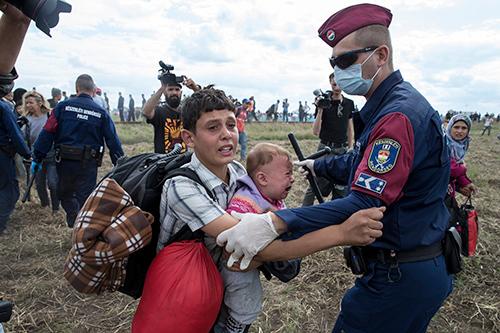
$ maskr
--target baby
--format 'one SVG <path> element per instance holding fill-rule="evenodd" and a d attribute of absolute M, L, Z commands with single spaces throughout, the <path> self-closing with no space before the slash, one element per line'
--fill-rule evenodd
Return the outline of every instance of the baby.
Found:
<path fill-rule="evenodd" d="M 228 214 L 234 211 L 242 213 L 262 213 L 286 208 L 284 200 L 288 195 L 294 181 L 293 172 L 293 167 L 290 155 L 286 150 L 274 144 L 266 143 L 258 143 L 250 152 L 247 157 L 247 175 L 238 179 L 238 190 L 230 201 L 227 210 Z M 251 323 L 255 321 L 262 309 L 262 289 L 259 276 L 259 270 L 263 272 L 266 278 L 270 279 L 272 274 L 284 282 L 288 282 L 298 274 L 300 269 L 300 259 L 287 261 L 266 263 L 259 268 L 245 272 L 234 272 L 229 270 L 224 266 L 221 270 L 225 288 L 224 301 L 226 308 L 222 312 L 215 328 L 215 333 L 235 333 L 246 332 Z"/>

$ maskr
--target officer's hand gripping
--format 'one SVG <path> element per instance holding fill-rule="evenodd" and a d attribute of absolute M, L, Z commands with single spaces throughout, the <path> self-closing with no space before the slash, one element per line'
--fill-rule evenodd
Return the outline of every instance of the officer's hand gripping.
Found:
<path fill-rule="evenodd" d="M 309 173 L 309 172 L 313 175 L 311 176 L 316 176 L 315 172 L 314 171 L 314 160 L 312 159 L 305 159 L 307 160 L 299 161 L 294 161 L 293 164 L 298 167 L 299 167 L 299 171 L 302 177 L 306 178 Z"/>
<path fill-rule="evenodd" d="M 227 266 L 230 267 L 241 258 L 240 269 L 244 270 L 248 267 L 253 257 L 275 239 L 279 235 L 274 227 L 270 213 L 263 214 L 243 213 L 232 212 L 232 216 L 241 221 L 233 227 L 220 233 L 217 238 L 217 243 L 220 247 L 225 245 L 226 252 L 232 253 L 227 262 Z"/>

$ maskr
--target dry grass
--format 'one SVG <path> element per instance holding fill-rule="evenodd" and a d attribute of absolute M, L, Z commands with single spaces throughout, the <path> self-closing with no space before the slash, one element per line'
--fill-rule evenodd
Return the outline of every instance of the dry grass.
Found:
<path fill-rule="evenodd" d="M 7 332 L 126 332 L 130 330 L 130 324 L 137 302 L 119 293 L 96 296 L 83 295 L 74 291 L 62 277 L 62 266 L 70 246 L 70 231 L 64 224 L 63 215 L 52 217 L 50 210 L 40 208 L 35 197 L 32 202 L 18 204 L 10 222 L 7 235 L 0 236 L 0 297 L 14 301 L 15 305 L 13 318 L 5 326 Z M 481 222 L 479 250 L 476 257 L 465 260 L 465 269 L 459 276 L 452 294 L 430 325 L 429 332 L 500 332 L 500 283 L 498 259 L 500 255 L 500 216 L 498 205 L 500 199 L 499 142 L 494 136 L 480 138 L 476 129 L 467 161 L 480 192 L 475 201 Z M 339 249 L 333 249 L 306 258 L 303 262 L 302 274 L 287 285 L 273 281 L 263 283 L 265 290 L 264 311 L 250 332 L 292 333 L 297 332 L 330 332 L 336 317 L 340 300 L 345 291 L 352 283 L 353 277 L 345 267 Z M 287 131 L 286 127 L 276 131 L 270 131 L 268 125 L 252 125 L 252 132 L 261 128 L 263 133 L 260 138 L 265 136 L 291 150 L 291 146 L 285 138 Z M 140 126 L 142 130 L 136 131 L 131 141 L 143 142 L 126 146 L 127 154 L 134 154 L 151 149 L 153 143 L 134 139 L 143 136 L 144 126 Z M 306 186 L 303 180 L 298 179 L 287 202 L 290 207 L 299 206 Z M 303 140 L 301 144 L 306 154 L 313 152 L 316 146 L 316 140 Z M 107 160 L 100 174 L 111 167 Z M 305 130 L 298 126 L 294 131 L 303 132 L 306 138 Z M 258 141 L 250 139 L 250 147 Z M 120 133 L 127 129 L 119 128 Z"/>

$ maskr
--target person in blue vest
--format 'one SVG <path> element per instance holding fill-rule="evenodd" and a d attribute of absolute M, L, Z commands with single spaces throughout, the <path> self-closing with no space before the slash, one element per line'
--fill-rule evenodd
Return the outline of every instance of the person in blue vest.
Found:
<path fill-rule="evenodd" d="M 332 15 L 319 29 L 319 37 L 333 48 L 330 60 L 338 86 L 348 94 L 365 96 L 367 102 L 360 112 L 362 130 L 352 152 L 315 161 L 309 160 L 298 163 L 316 175 L 324 176 L 351 188 L 347 197 L 314 206 L 277 211 L 273 213 L 245 215 L 236 226 L 220 234 L 217 240 L 219 244 L 226 244 L 226 251 L 232 252 L 228 265 L 242 258 L 240 267 L 244 268 L 251 258 L 281 233 L 286 238 L 297 238 L 307 233 L 330 225 L 339 224 L 356 211 L 372 207 L 387 206 L 383 219 L 383 235 L 367 247 L 347 248 L 344 254 L 353 272 L 360 274 L 353 287 L 345 293 L 333 332 L 425 332 L 430 321 L 452 290 L 454 277 L 447 271 L 441 243 L 448 225 L 449 215 L 444 202 L 450 172 L 449 155 L 443 137 L 439 115 L 419 92 L 404 80 L 399 70 L 394 70 L 392 59 L 393 51 L 388 27 L 392 19 L 391 11 L 378 5 L 363 4 L 348 7 Z"/>
<path fill-rule="evenodd" d="M 58 103 L 53 111 L 34 145 L 33 152 L 32 172 L 38 171 L 44 158 L 54 142 L 55 147 L 58 177 L 59 176 L 58 188 L 61 204 L 65 211 L 68 226 L 72 228 L 79 210 L 96 185 L 97 169 L 101 164 L 104 153 L 104 141 L 108 147 L 112 163 L 115 164 L 118 158 L 124 154 L 113 123 L 107 112 L 93 101 L 92 97 L 95 90 L 95 85 L 91 75 L 83 74 L 76 79 L 76 97 Z"/>
<path fill-rule="evenodd" d="M 16 176 L 14 155 L 17 153 L 29 160 L 31 153 L 23 138 L 21 131 L 16 122 L 16 115 L 12 104 L 2 99 L 11 92 L 14 85 L 14 81 L 18 76 L 14 66 L 30 23 L 30 19 L 15 7 L 7 2 L 0 1 L 0 11 L 2 11 L 0 18 L 0 43 L 1 47 L 0 58 L 0 236 L 4 233 L 9 219 L 14 209 L 19 196 L 19 188 Z"/>

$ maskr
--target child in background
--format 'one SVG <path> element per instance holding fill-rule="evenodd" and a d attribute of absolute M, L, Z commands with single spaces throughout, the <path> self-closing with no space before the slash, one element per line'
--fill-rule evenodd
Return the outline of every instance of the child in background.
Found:
<path fill-rule="evenodd" d="M 294 182 L 292 161 L 288 151 L 274 144 L 266 143 L 259 143 L 249 153 L 247 159 L 247 175 L 240 177 L 237 182 L 237 191 L 230 201 L 226 211 L 230 213 L 235 211 L 241 213 L 262 213 L 286 208 L 284 200 L 287 196 Z M 214 332 L 247 332 L 250 324 L 256 320 L 262 309 L 262 290 L 259 275 L 261 269 L 269 280 L 271 273 L 285 283 L 298 275 L 300 268 L 300 259 L 286 261 L 265 263 L 259 270 L 255 269 L 245 272 L 234 272 L 229 270 L 224 266 L 221 270 L 225 288 L 224 303 L 228 305 L 227 312 L 222 312 Z"/>

